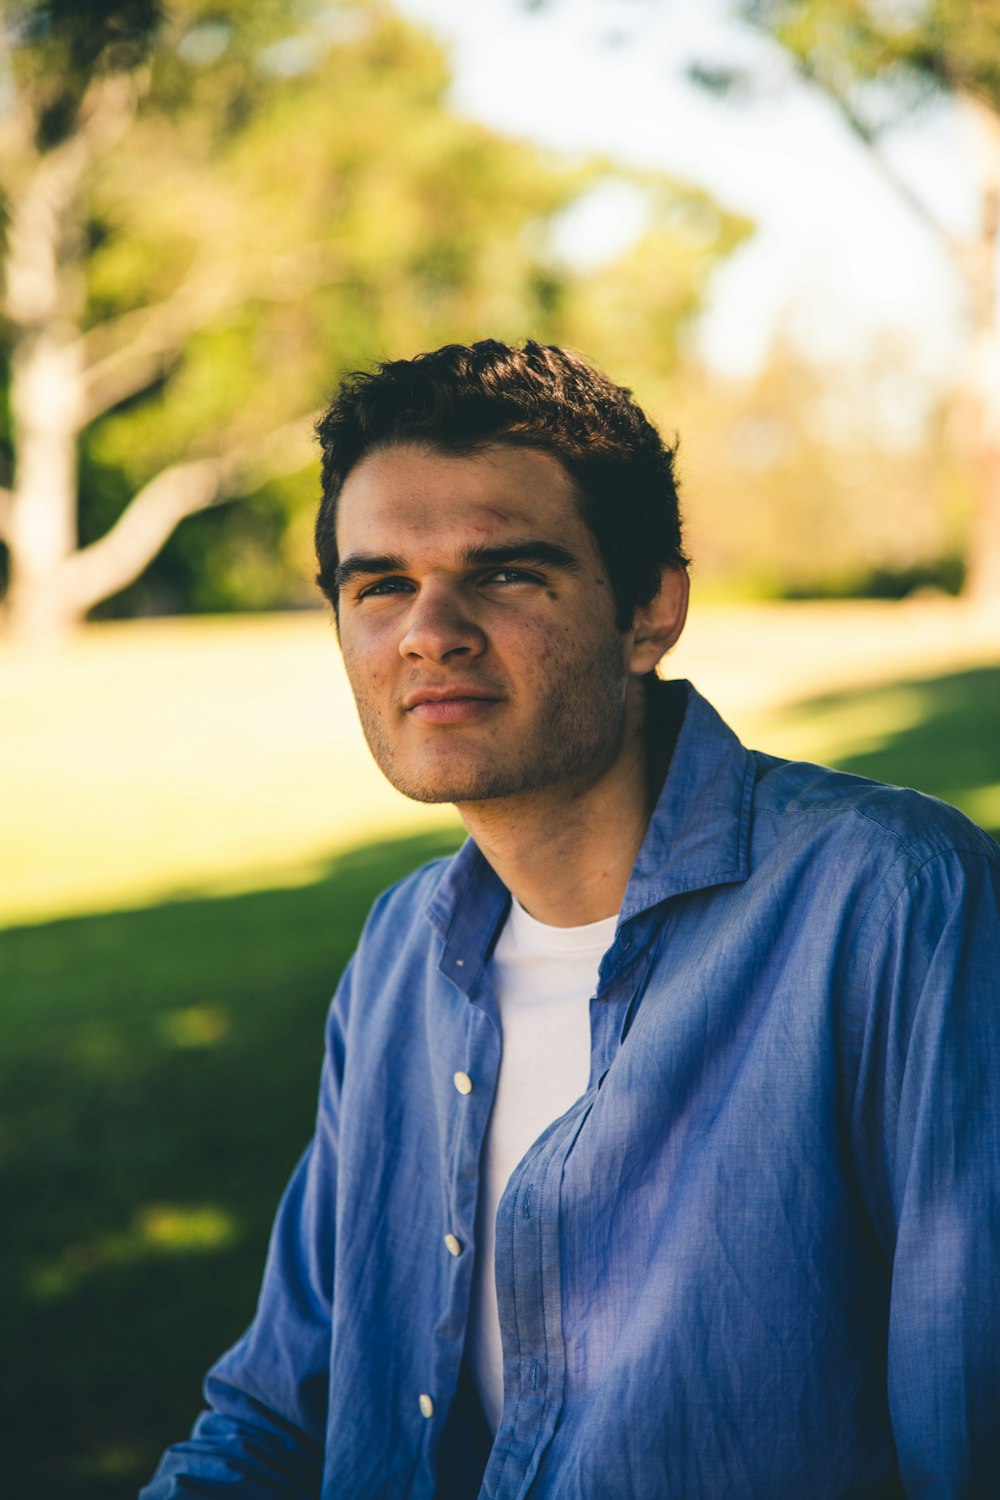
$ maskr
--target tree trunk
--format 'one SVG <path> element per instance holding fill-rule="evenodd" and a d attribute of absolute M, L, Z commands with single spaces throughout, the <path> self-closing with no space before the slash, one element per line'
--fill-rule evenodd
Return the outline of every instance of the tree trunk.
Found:
<path fill-rule="evenodd" d="M 969 537 L 965 596 L 978 605 L 1000 610 L 1000 312 L 996 284 L 1000 271 L 1000 115 L 976 99 L 964 102 L 975 132 L 983 189 L 979 236 L 967 246 L 966 276 L 974 330 L 967 381 L 970 400 L 973 459 L 979 501 Z"/>
<path fill-rule="evenodd" d="M 81 136 L 44 156 L 26 149 L 17 175 L 23 184 L 11 201 L 5 263 L 5 310 L 12 336 L 10 391 L 14 469 L 5 533 L 11 569 L 5 616 L 11 632 L 36 638 L 61 632 L 70 622 L 54 588 L 55 574 L 76 546 L 77 448 L 83 401 L 82 350 L 79 325 L 83 302 L 78 214 L 80 184 L 87 158 L 86 143 Z"/>
<path fill-rule="evenodd" d="M 61 599 L 56 580 L 60 569 L 76 549 L 77 449 L 81 387 L 80 346 L 75 329 L 45 326 L 22 334 L 15 347 L 11 371 L 11 399 L 16 466 L 7 529 L 11 573 L 7 601 L 7 623 L 11 634 L 36 639 L 62 634 L 75 623 L 73 606 Z"/>
<path fill-rule="evenodd" d="M 80 325 L 85 301 L 81 202 L 84 182 L 94 154 L 120 138 L 136 112 L 136 80 L 132 75 L 98 71 L 79 106 L 77 127 L 62 143 L 44 152 L 37 147 L 38 119 L 15 93 L 11 129 L 4 141 L 8 223 L 4 259 L 4 309 L 11 340 L 10 398 L 15 472 L 2 519 L 11 568 L 4 619 L 11 633 L 35 639 L 63 633 L 81 617 L 80 609 L 62 596 L 58 576 L 77 546 L 78 440 L 87 419 L 85 357 Z"/>

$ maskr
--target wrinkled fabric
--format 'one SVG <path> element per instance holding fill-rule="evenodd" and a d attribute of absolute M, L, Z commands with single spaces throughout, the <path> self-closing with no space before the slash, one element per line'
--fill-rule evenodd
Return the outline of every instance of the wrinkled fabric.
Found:
<path fill-rule="evenodd" d="M 374 1500 L 400 1497 L 503 1500 L 885 1500 L 997 1496 L 1000 1475 L 1000 849 L 962 815 L 926 796 L 747 751 L 693 688 L 664 684 L 684 714 L 676 749 L 591 1000 L 592 1058 L 587 1092 L 540 1137 L 515 1170 L 497 1212 L 496 1275 L 504 1351 L 504 1412 L 492 1449 L 470 1400 L 463 1351 L 472 1278 L 479 1162 L 502 1044 L 485 966 L 510 897 L 472 843 L 403 881 L 378 900 L 332 1005 L 315 1137 L 288 1187 L 275 1222 L 257 1318 L 208 1376 L 205 1412 L 189 1440 L 168 1451 L 143 1500 L 189 1495 Z"/>

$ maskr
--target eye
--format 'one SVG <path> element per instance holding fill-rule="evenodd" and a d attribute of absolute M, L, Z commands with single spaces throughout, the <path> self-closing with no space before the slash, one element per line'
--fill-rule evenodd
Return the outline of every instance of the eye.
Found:
<path fill-rule="evenodd" d="M 539 575 L 528 570 L 514 567 L 495 569 L 484 577 L 483 582 L 487 584 L 511 585 L 520 584 L 541 584 L 543 581 Z"/>
<path fill-rule="evenodd" d="M 361 589 L 356 597 L 360 600 L 368 598 L 389 596 L 397 593 L 411 591 L 413 586 L 409 581 L 401 578 L 384 578 Z"/>

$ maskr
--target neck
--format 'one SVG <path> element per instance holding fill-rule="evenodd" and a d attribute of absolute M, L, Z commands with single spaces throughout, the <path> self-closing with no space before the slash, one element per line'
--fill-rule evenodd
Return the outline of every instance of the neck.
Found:
<path fill-rule="evenodd" d="M 645 693 L 641 680 L 635 679 L 628 697 L 622 745 L 612 764 L 585 787 L 555 787 L 515 798 L 461 805 L 458 810 L 471 836 L 494 871 L 524 908 L 539 921 L 562 927 L 581 925 L 614 915 L 619 909 L 659 788 L 650 784 L 650 762 L 646 741 Z"/>

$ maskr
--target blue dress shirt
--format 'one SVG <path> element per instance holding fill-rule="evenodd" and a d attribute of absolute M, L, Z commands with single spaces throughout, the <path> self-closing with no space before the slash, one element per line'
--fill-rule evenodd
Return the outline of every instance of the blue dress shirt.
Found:
<path fill-rule="evenodd" d="M 1000 1495 L 1000 849 L 957 811 L 919 794 L 747 751 L 695 690 L 678 683 L 654 688 L 684 714 L 674 755 L 590 1003 L 592 1050 L 588 1090 L 538 1139 L 514 1172 L 497 1212 L 496 1276 L 504 1355 L 504 1406 L 500 1428 L 478 1457 L 463 1351 L 470 1298 L 480 1154 L 498 1072 L 502 1040 L 486 965 L 510 897 L 473 844 L 409 877 L 378 899 L 331 1008 L 316 1133 L 279 1206 L 256 1320 L 206 1378 L 208 1406 L 189 1440 L 169 1450 L 143 1500 L 189 1495 L 348 1500 L 481 1496 L 490 1500 L 947 1500 Z"/>

